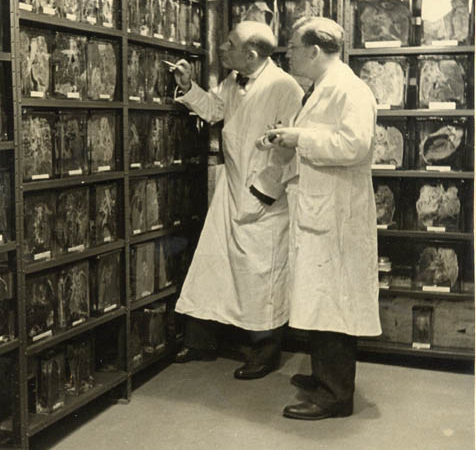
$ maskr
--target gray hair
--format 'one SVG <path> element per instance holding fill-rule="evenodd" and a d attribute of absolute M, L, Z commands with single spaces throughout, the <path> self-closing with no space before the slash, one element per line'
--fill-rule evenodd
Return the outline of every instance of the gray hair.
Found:
<path fill-rule="evenodd" d="M 320 17 L 303 17 L 294 23 L 293 27 L 293 31 L 301 30 L 301 42 L 307 46 L 318 45 L 325 53 L 330 54 L 339 53 L 343 46 L 344 40 L 344 30 L 340 25 L 331 19 Z"/>
<path fill-rule="evenodd" d="M 248 49 L 255 50 L 261 58 L 270 56 L 274 51 L 276 47 L 276 39 L 271 28 L 267 25 L 262 23 L 251 21 L 244 21 L 237 24 L 235 28 L 236 32 L 239 33 L 242 38 L 243 48 Z"/>

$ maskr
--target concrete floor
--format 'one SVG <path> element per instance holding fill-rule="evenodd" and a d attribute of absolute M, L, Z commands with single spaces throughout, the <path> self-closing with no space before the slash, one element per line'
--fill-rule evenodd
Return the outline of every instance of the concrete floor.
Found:
<path fill-rule="evenodd" d="M 134 390 L 130 405 L 115 405 L 92 412 L 94 406 L 62 422 L 33 441 L 33 449 L 76 450 L 92 449 L 97 450 L 154 450 L 158 449 L 191 450 L 280 450 L 309 449 L 344 450 L 474 450 L 474 376 L 469 375 L 358 362 L 357 388 L 355 398 L 355 413 L 351 418 L 331 419 L 315 422 L 289 420 L 281 416 L 282 406 L 300 399 L 297 389 L 289 384 L 289 377 L 296 372 L 309 373 L 309 356 L 302 354 L 284 354 L 282 369 L 261 380 L 249 381 L 233 380 L 233 370 L 241 363 L 221 358 L 215 362 L 194 362 L 183 365 L 173 364 Z"/>

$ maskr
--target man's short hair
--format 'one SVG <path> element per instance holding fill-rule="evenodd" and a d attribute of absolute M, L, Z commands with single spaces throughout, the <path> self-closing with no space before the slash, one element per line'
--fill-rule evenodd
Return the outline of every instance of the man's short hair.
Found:
<path fill-rule="evenodd" d="M 248 49 L 255 50 L 260 57 L 264 58 L 272 55 L 276 47 L 276 39 L 271 29 L 268 25 L 262 23 L 250 21 L 244 21 L 236 25 L 236 29 L 243 33 L 244 40 L 243 41 L 243 48 Z"/>
<path fill-rule="evenodd" d="M 318 45 L 325 53 L 330 54 L 339 53 L 343 47 L 344 39 L 344 30 L 340 25 L 331 19 L 320 17 L 303 17 L 294 23 L 293 28 L 294 31 L 300 30 L 301 34 L 301 42 L 307 46 Z"/>

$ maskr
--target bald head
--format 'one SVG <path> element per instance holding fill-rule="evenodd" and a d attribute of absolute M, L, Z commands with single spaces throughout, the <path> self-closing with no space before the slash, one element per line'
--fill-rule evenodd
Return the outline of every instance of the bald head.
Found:
<path fill-rule="evenodd" d="M 299 31 L 302 43 L 307 46 L 318 45 L 326 54 L 334 54 L 339 53 L 342 48 L 344 40 L 344 31 L 342 27 L 334 21 L 330 19 L 321 17 L 304 17 L 295 22 L 293 29 L 295 31 Z"/>
<path fill-rule="evenodd" d="M 264 58 L 270 56 L 276 48 L 276 39 L 271 28 L 266 24 L 253 21 L 244 21 L 237 24 L 233 31 L 237 35 L 244 49 L 255 50 L 260 58 Z"/>

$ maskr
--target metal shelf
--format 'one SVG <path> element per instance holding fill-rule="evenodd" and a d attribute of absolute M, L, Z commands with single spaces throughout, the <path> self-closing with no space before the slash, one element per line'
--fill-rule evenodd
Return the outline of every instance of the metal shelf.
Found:
<path fill-rule="evenodd" d="M 452 232 L 434 232 L 424 231 L 410 230 L 378 229 L 378 235 L 384 237 L 416 238 L 417 239 L 430 239 L 451 240 L 472 241 L 473 237 L 472 233 Z"/>
<path fill-rule="evenodd" d="M 52 98 L 40 99 L 42 98 L 22 98 L 20 102 L 20 107 L 49 108 L 64 108 L 97 109 L 119 109 L 123 107 L 123 103 L 119 101 L 103 101 L 81 100 L 56 99 Z"/>
<path fill-rule="evenodd" d="M 183 173 L 187 169 L 185 165 L 181 164 L 182 165 L 176 165 L 168 167 L 161 168 L 161 167 L 150 168 L 140 169 L 130 169 L 129 173 L 129 177 L 132 178 L 147 176 L 159 175 L 173 173 Z"/>
<path fill-rule="evenodd" d="M 395 289 L 397 288 L 383 289 L 381 288 L 379 292 L 381 296 L 399 296 L 415 298 L 439 299 L 455 301 L 474 300 L 474 293 L 466 293 L 448 292 L 450 293 L 442 292 L 433 292 L 414 289 Z"/>
<path fill-rule="evenodd" d="M 131 300 L 130 307 L 131 311 L 139 309 L 152 303 L 156 301 L 164 299 L 172 295 L 177 293 L 177 286 L 171 286 L 151 295 L 138 300 Z"/>
<path fill-rule="evenodd" d="M 0 345 L 0 355 L 5 355 L 5 354 L 15 350 L 18 348 L 19 348 L 19 340 L 17 339 L 12 340 L 12 341 L 1 344 Z"/>
<path fill-rule="evenodd" d="M 1 244 L 0 247 L 0 254 L 6 253 L 7 252 L 14 251 L 16 248 L 16 242 L 14 241 L 10 241 L 5 244 Z"/>
<path fill-rule="evenodd" d="M 67 396 L 65 406 L 50 414 L 30 414 L 27 435 L 31 437 L 44 429 L 54 423 L 107 392 L 127 380 L 128 376 L 126 372 L 119 371 L 113 373 L 99 372 L 95 372 L 94 377 L 96 385 L 89 391 L 77 397 Z"/>
<path fill-rule="evenodd" d="M 0 50 L 0 62 L 10 62 L 11 60 L 11 53 L 7 52 L 1 52 Z"/>
<path fill-rule="evenodd" d="M 436 171 L 418 170 L 395 170 L 373 169 L 371 174 L 375 177 L 388 177 L 411 178 L 437 178 L 460 179 L 467 179 L 471 180 L 474 179 L 474 172 L 467 171 L 455 172 L 457 171 L 443 172 Z"/>
<path fill-rule="evenodd" d="M 72 338 L 98 327 L 126 314 L 126 310 L 123 306 L 115 310 L 98 317 L 91 317 L 84 323 L 73 328 L 55 334 L 51 337 L 47 338 L 36 343 L 32 344 L 27 347 L 27 355 L 30 356 L 37 354 L 45 350 Z"/>
<path fill-rule="evenodd" d="M 378 117 L 425 117 L 434 116 L 455 117 L 459 117 L 474 116 L 474 109 L 439 110 L 431 109 L 378 109 Z"/>
<path fill-rule="evenodd" d="M 185 53 L 199 56 L 206 55 L 207 51 L 203 48 L 199 48 L 170 41 L 153 37 L 140 35 L 135 33 L 128 33 L 128 39 L 130 42 L 146 44 L 152 46 L 173 50 L 180 51 Z"/>
<path fill-rule="evenodd" d="M 163 111 L 171 111 L 182 112 L 187 113 L 188 111 L 185 107 L 177 103 L 160 104 L 156 103 L 143 103 L 129 102 L 127 107 L 131 110 L 140 110 Z"/>
<path fill-rule="evenodd" d="M 12 141 L 1 141 L 0 144 L 0 151 L 10 150 L 14 149 L 14 142 Z"/>
<path fill-rule="evenodd" d="M 413 349 L 410 344 L 402 344 L 372 340 L 359 339 L 358 344 L 358 349 L 362 351 L 389 354 L 409 355 L 426 357 L 431 358 L 437 358 L 457 360 L 466 360 L 470 361 L 474 360 L 474 352 L 475 351 L 455 348 L 446 348 L 436 347 L 429 349 Z"/>
<path fill-rule="evenodd" d="M 169 227 L 158 230 L 145 232 L 140 234 L 136 235 L 130 237 L 130 244 L 132 245 L 137 244 L 151 240 L 157 239 L 165 236 L 170 235 L 183 230 L 183 225 L 181 224 L 174 227 Z"/>
<path fill-rule="evenodd" d="M 76 22 L 55 16 L 51 16 L 20 10 L 19 13 L 19 19 L 23 22 L 27 22 L 36 26 L 47 26 L 52 27 L 55 29 L 84 32 L 91 34 L 99 35 L 116 38 L 122 36 L 122 31 L 117 29 L 113 29 L 97 25 L 92 25 L 88 23 Z"/>
<path fill-rule="evenodd" d="M 383 55 L 387 56 L 392 55 L 414 55 L 437 54 L 451 54 L 470 53 L 474 53 L 475 47 L 473 46 L 420 46 L 416 47 L 375 48 L 353 49 L 349 49 L 349 56 L 370 56 Z"/>
<path fill-rule="evenodd" d="M 132 368 L 131 374 L 134 375 L 144 370 L 148 367 L 159 361 L 164 360 L 174 355 L 174 348 L 171 346 L 166 344 L 162 349 L 150 354 L 149 356 L 144 356 L 143 362 L 136 367 Z"/>
<path fill-rule="evenodd" d="M 107 172 L 91 175 L 87 175 L 73 176 L 65 178 L 37 181 L 25 182 L 23 185 L 24 192 L 30 192 L 42 190 L 64 188 L 87 185 L 108 181 L 120 180 L 124 178 L 123 172 L 118 172 Z"/>
<path fill-rule="evenodd" d="M 117 241 L 92 248 L 87 249 L 81 252 L 77 252 L 62 256 L 46 261 L 29 263 L 25 265 L 25 273 L 30 274 L 64 265 L 76 262 L 81 260 L 124 248 L 124 240 L 120 239 Z"/>

